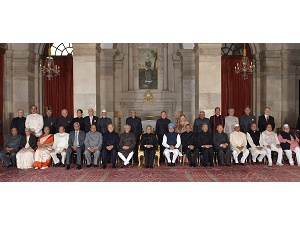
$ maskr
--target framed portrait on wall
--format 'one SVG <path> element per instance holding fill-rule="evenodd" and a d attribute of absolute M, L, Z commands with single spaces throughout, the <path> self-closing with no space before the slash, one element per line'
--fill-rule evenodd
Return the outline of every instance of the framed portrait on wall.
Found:
<path fill-rule="evenodd" d="M 158 49 L 146 48 L 142 48 L 138 49 L 138 63 L 139 69 L 138 67 L 139 73 L 139 89 L 157 89 L 158 87 L 158 69 L 157 65 L 158 61 Z"/>

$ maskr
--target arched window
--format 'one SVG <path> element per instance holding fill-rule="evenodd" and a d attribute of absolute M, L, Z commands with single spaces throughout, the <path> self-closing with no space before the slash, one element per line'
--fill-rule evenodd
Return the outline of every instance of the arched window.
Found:
<path fill-rule="evenodd" d="M 53 43 L 51 47 L 51 56 L 62 56 L 73 55 L 73 50 L 72 43 Z"/>
<path fill-rule="evenodd" d="M 236 56 L 243 55 L 244 44 L 242 43 L 223 43 L 221 48 L 222 54 L 223 55 L 227 55 Z M 247 56 L 248 56 L 252 54 L 251 49 L 249 44 L 246 44 L 246 50 Z"/>

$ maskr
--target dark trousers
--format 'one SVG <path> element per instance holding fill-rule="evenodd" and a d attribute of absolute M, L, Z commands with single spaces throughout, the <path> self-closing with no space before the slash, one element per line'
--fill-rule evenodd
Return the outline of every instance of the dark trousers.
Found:
<path fill-rule="evenodd" d="M 106 166 L 107 164 L 108 153 L 109 154 L 111 154 L 111 161 L 113 166 L 117 165 L 116 164 L 117 151 L 116 149 L 108 150 L 105 148 L 102 151 L 102 166 Z"/>
<path fill-rule="evenodd" d="M 183 152 L 185 152 L 187 157 L 190 164 L 191 165 L 196 164 L 197 162 L 199 151 L 199 149 L 190 150 L 189 148 L 183 148 Z"/>
<path fill-rule="evenodd" d="M 138 149 L 140 140 L 140 136 L 139 135 L 136 139 L 136 144 L 133 151 L 134 151 L 133 158 L 134 163 L 138 163 Z"/>
<path fill-rule="evenodd" d="M 223 165 L 224 163 L 224 153 L 225 155 L 225 161 L 228 166 L 230 163 L 231 155 L 231 151 L 229 146 L 225 147 L 227 148 L 222 148 L 222 147 L 217 149 L 218 159 L 218 163 L 219 165 Z"/>
<path fill-rule="evenodd" d="M 82 163 L 82 154 L 84 150 L 84 148 L 79 147 L 78 146 L 76 150 L 75 150 L 71 147 L 70 146 L 67 148 L 66 165 L 69 165 L 70 163 L 71 157 L 74 152 L 78 153 L 77 154 L 77 158 L 76 163 L 77 165 L 81 165 Z"/>
<path fill-rule="evenodd" d="M 145 166 L 148 166 L 146 167 L 151 166 L 152 168 L 154 160 L 155 150 L 144 150 Z"/>
<path fill-rule="evenodd" d="M 163 163 L 165 161 L 165 157 L 163 153 L 165 148 L 164 148 L 162 144 L 163 136 L 164 135 L 157 135 L 158 137 L 158 143 L 160 146 L 160 163 Z"/>
<path fill-rule="evenodd" d="M 201 146 L 200 151 L 203 155 L 203 164 L 209 165 L 207 164 L 213 165 L 213 152 L 214 152 L 213 148 L 202 148 Z"/>
<path fill-rule="evenodd" d="M 11 164 L 12 162 L 13 166 L 16 166 L 16 153 L 19 151 L 16 151 L 12 150 L 9 154 L 4 148 L 0 153 L 0 158 L 6 165 L 7 166 Z M 10 155 L 10 158 L 7 158 L 6 156 L 7 154 Z"/>

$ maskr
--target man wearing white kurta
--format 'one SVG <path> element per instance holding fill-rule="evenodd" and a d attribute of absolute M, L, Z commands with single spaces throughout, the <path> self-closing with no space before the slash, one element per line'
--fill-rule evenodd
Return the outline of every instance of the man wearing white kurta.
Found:
<path fill-rule="evenodd" d="M 267 154 L 266 150 L 263 147 L 263 143 L 261 134 L 258 130 L 257 132 L 257 127 L 256 123 L 252 123 L 250 129 L 251 130 L 247 132 L 247 140 L 250 146 L 250 148 L 249 149 L 252 155 L 252 163 L 256 163 L 256 161 L 257 159 L 259 163 L 261 163 L 263 159 Z"/>
<path fill-rule="evenodd" d="M 232 152 L 233 157 L 236 164 L 238 164 L 238 155 L 241 153 L 243 153 L 243 155 L 241 159 L 241 164 L 244 165 L 245 165 L 245 161 L 249 154 L 249 150 L 247 148 L 247 143 L 246 134 L 240 131 L 240 127 L 239 124 L 236 124 L 234 130 L 230 135 L 230 144 Z"/>
<path fill-rule="evenodd" d="M 278 154 L 277 161 L 276 165 L 282 166 L 282 157 L 283 151 L 280 145 L 280 143 L 278 137 L 276 133 L 272 131 L 273 129 L 271 124 L 268 124 L 265 131 L 262 132 L 261 135 L 264 148 L 267 152 L 268 164 L 268 166 L 272 166 L 271 150 L 272 151 L 276 151 Z"/>
<path fill-rule="evenodd" d="M 175 166 L 175 162 L 179 154 L 180 157 L 181 155 L 181 154 L 178 148 L 180 147 L 181 143 L 181 139 L 179 134 L 175 132 L 175 127 L 176 127 L 174 123 L 169 123 L 168 126 L 168 130 L 169 130 L 165 135 L 164 133 L 162 144 L 165 148 L 163 153 L 165 156 L 168 162 L 168 166 Z M 171 162 L 170 156 L 170 153 L 173 153 L 173 157 Z"/>
<path fill-rule="evenodd" d="M 57 154 L 61 154 L 62 160 L 61 158 L 61 162 L 64 164 L 65 163 L 66 155 L 66 151 L 68 147 L 69 134 L 65 132 L 65 130 L 64 126 L 60 126 L 59 129 L 59 133 L 54 134 L 54 141 L 51 152 L 50 154 L 53 160 L 54 164 L 58 164 L 60 162 L 57 156 Z"/>
<path fill-rule="evenodd" d="M 239 124 L 239 120 L 238 117 L 234 116 L 234 114 L 235 110 L 233 108 L 229 108 L 228 111 L 228 113 L 229 115 L 225 117 L 225 120 L 224 131 L 228 136 L 229 138 L 230 134 L 230 133 L 234 131 L 234 128 L 236 124 Z"/>
<path fill-rule="evenodd" d="M 25 126 L 25 127 L 30 129 L 32 134 L 33 134 L 37 137 L 38 137 L 42 134 L 43 124 L 43 116 L 39 114 L 37 114 L 37 107 L 34 105 L 32 105 L 30 109 L 31 113 L 26 117 Z"/>

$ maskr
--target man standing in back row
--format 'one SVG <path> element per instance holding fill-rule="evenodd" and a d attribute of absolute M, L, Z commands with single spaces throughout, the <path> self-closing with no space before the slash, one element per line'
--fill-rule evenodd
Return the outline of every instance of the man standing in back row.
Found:
<path fill-rule="evenodd" d="M 161 114 L 161 118 L 157 120 L 156 125 L 155 132 L 158 138 L 158 143 L 160 147 L 160 163 L 163 163 L 164 161 L 164 153 L 163 155 L 164 148 L 162 145 L 163 135 L 168 132 L 168 124 L 172 122 L 167 118 L 167 113 L 164 111 L 162 111 Z"/>
<path fill-rule="evenodd" d="M 272 128 L 273 131 L 275 127 L 274 117 L 270 116 L 270 108 L 268 107 L 266 107 L 264 111 L 264 115 L 260 116 L 259 115 L 258 122 L 258 127 L 260 132 L 262 132 L 266 130 L 266 128 L 267 124 L 271 124 Z"/>
<path fill-rule="evenodd" d="M 108 131 L 108 124 L 112 124 L 112 122 L 111 118 L 105 117 L 107 116 L 107 112 L 104 108 L 101 113 L 102 113 L 102 117 L 100 118 L 98 118 L 97 125 L 97 131 L 101 133 L 102 133 L 102 135 Z"/>
<path fill-rule="evenodd" d="M 92 125 L 97 125 L 98 117 L 96 116 L 94 116 L 94 110 L 91 108 L 89 108 L 88 111 L 88 116 L 84 117 L 84 121 L 85 131 L 87 133 L 89 132 Z"/>
<path fill-rule="evenodd" d="M 250 106 L 245 106 L 244 111 L 245 115 L 244 113 L 240 118 L 240 127 L 242 132 L 246 133 L 252 129 L 250 128 L 252 123 L 256 123 L 256 117 L 253 115 L 249 113 L 251 113 L 251 109 Z M 260 132 L 262 132 L 261 130 Z"/>
<path fill-rule="evenodd" d="M 68 133 L 70 133 L 72 129 L 71 124 L 72 118 L 68 116 L 68 111 L 67 109 L 63 109 L 61 112 L 61 114 L 62 116 L 57 119 L 57 124 L 56 128 L 58 132 L 59 127 L 62 126 L 65 128 L 65 132 Z"/>
<path fill-rule="evenodd" d="M 136 139 L 136 143 L 133 152 L 134 150 L 133 159 L 134 163 L 138 163 L 138 148 L 139 144 L 140 136 L 142 133 L 142 127 L 141 118 L 137 117 L 136 116 L 136 112 L 133 108 L 130 112 L 130 114 L 131 116 L 126 119 L 126 124 L 131 126 L 131 130 L 130 131 L 135 134 Z"/>

